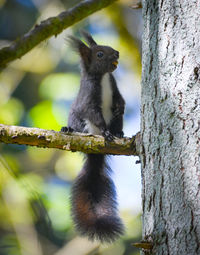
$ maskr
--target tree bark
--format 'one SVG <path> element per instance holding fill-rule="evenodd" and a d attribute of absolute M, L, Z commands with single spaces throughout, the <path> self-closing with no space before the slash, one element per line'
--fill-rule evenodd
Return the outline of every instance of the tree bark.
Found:
<path fill-rule="evenodd" d="M 143 60 L 141 118 L 141 138 L 143 145 L 141 153 L 142 171 L 143 226 L 143 239 L 153 243 L 152 251 L 143 250 L 142 254 L 168 254 L 193 255 L 200 254 L 200 142 L 200 47 L 199 43 L 200 33 L 200 0 L 171 0 L 167 1 L 159 0 L 143 0 L 144 33 L 143 42 Z"/>

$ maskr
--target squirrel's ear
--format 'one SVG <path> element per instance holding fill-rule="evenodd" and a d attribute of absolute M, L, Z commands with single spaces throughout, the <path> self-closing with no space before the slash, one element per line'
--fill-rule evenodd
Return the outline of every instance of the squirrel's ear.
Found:
<path fill-rule="evenodd" d="M 90 47 L 96 45 L 97 45 L 97 44 L 89 33 L 83 30 L 82 29 L 81 33 L 85 39 L 87 43 L 88 43 Z"/>
<path fill-rule="evenodd" d="M 89 65 L 91 61 L 91 49 L 85 45 L 82 41 L 72 36 L 70 36 L 69 35 L 68 40 L 72 48 L 77 52 L 78 52 L 81 57 L 82 60 L 86 67 L 86 69 Z"/>

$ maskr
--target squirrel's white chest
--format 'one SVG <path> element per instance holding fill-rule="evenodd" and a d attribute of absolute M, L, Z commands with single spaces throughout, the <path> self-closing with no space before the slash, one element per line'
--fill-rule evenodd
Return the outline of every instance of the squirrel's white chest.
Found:
<path fill-rule="evenodd" d="M 107 73 L 102 77 L 101 84 L 101 107 L 103 116 L 106 123 L 107 126 L 110 122 L 112 118 L 112 109 L 111 111 L 112 103 L 112 89 L 109 74 Z M 85 129 L 86 127 L 87 132 L 88 132 L 92 134 L 101 134 L 101 133 L 98 127 L 96 126 L 88 120 L 85 120 L 86 125 Z"/>
<path fill-rule="evenodd" d="M 112 103 L 112 90 L 110 80 L 109 74 L 108 73 L 104 75 L 101 81 L 101 96 L 102 104 L 101 102 L 102 113 L 105 121 L 107 125 L 109 124 L 112 118 L 112 109 L 111 111 Z"/>

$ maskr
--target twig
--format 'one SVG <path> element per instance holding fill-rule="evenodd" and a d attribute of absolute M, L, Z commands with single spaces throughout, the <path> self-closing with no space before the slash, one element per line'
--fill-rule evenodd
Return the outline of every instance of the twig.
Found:
<path fill-rule="evenodd" d="M 46 130 L 37 128 L 33 128 L 16 126 L 11 126 L 0 124 L 0 142 L 8 144 L 19 144 L 28 145 L 47 148 L 55 148 L 70 151 L 80 151 L 86 153 L 96 153 L 118 155 L 139 155 L 139 151 L 140 143 L 139 133 L 131 138 L 116 138 L 111 142 L 107 142 L 102 136 L 86 134 L 78 133 L 64 133 L 51 130 Z"/>

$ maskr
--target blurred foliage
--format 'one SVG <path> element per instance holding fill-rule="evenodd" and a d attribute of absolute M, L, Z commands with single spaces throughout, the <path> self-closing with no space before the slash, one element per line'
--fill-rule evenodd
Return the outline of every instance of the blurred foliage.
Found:
<path fill-rule="evenodd" d="M 13 97 L 7 101 L 7 102 L 0 105 L 0 123 L 6 123 L 9 125 L 14 125 L 20 122 L 21 119 L 24 111 L 23 103 L 19 100 Z"/>
<path fill-rule="evenodd" d="M 30 110 L 29 116 L 32 121 L 31 125 L 39 128 L 50 129 L 58 130 L 59 129 L 59 125 L 57 121 L 56 122 L 56 117 L 53 112 L 53 102 L 49 100 L 45 100 L 40 102 L 36 105 Z"/>
<path fill-rule="evenodd" d="M 41 82 L 39 90 L 41 97 L 46 98 L 53 100 L 57 99 L 72 100 L 76 95 L 78 91 L 78 87 L 80 80 L 80 76 L 76 73 L 58 73 L 54 74 L 49 75 Z"/>
<path fill-rule="evenodd" d="M 80 170 L 83 162 L 82 154 L 48 149 L 43 149 L 21 146 L 0 144 L 0 255 L 36 255 L 88 254 L 118 254 L 135 255 L 140 253 L 130 244 L 141 239 L 141 227 L 140 216 L 136 215 L 131 209 L 122 209 L 121 214 L 126 224 L 127 233 L 119 241 L 111 245 L 90 244 L 86 239 L 76 237 L 70 214 L 70 187 L 73 180 Z M 26 55 L 21 59 L 14 62 L 0 74 L 0 123 L 12 125 L 21 125 L 60 130 L 61 126 L 66 125 L 70 105 L 78 91 L 80 78 L 78 57 L 69 47 L 65 40 L 68 34 L 79 36 L 80 29 L 85 29 L 91 32 L 99 43 L 108 44 L 120 51 L 120 65 L 115 74 L 118 80 L 119 87 L 127 102 L 125 121 L 125 128 L 132 121 L 134 113 L 139 110 L 138 103 L 139 94 L 138 78 L 141 72 L 140 53 L 140 38 L 137 31 L 141 31 L 141 11 L 130 11 L 128 0 L 124 0 L 108 9 L 94 14 L 87 19 L 77 24 L 60 35 L 41 44 Z M 12 40 L 25 33 L 39 20 L 55 15 L 80 1 L 57 0 L 0 0 L 0 46 L 5 46 Z M 130 20 L 134 20 L 133 24 Z"/>

